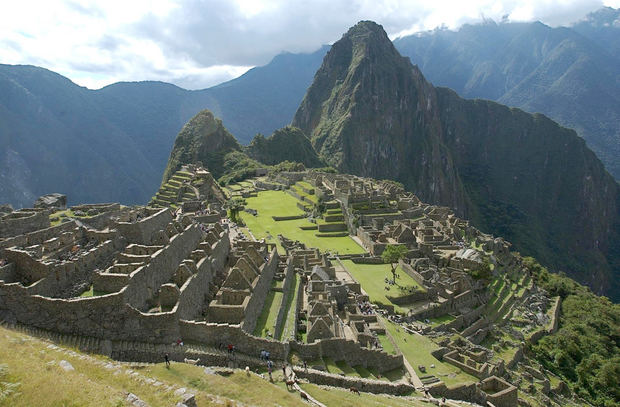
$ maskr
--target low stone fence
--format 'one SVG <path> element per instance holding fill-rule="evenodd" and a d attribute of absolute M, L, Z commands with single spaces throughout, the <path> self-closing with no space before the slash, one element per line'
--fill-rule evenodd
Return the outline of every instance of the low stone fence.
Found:
<path fill-rule="evenodd" d="M 416 271 L 415 271 L 411 265 L 401 260 L 399 264 L 403 271 L 416 281 L 420 286 L 426 287 L 424 277 Z"/>
<path fill-rule="evenodd" d="M 409 394 L 415 390 L 414 386 L 410 384 L 402 382 L 391 382 L 367 379 L 359 377 L 346 376 L 342 376 L 328 373 L 313 369 L 304 369 L 296 366 L 292 368 L 297 377 L 305 379 L 315 384 L 346 388 L 354 387 L 360 391 L 380 394 L 403 395 Z"/>
<path fill-rule="evenodd" d="M 358 256 L 354 257 L 351 257 L 351 261 L 356 264 L 385 264 L 385 263 L 381 257 L 371 256 Z"/>
<path fill-rule="evenodd" d="M 346 225 L 343 223 L 321 223 L 317 225 L 318 227 L 318 231 L 321 232 L 337 232 L 346 231 Z"/>
<path fill-rule="evenodd" d="M 275 221 L 279 221 L 296 220 L 303 219 L 307 217 L 307 215 L 303 214 L 299 215 L 285 216 L 272 216 L 273 220 Z"/>

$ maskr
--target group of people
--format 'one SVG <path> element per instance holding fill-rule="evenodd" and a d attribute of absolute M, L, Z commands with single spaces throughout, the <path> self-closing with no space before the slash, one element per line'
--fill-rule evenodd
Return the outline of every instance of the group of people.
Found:
<path fill-rule="evenodd" d="M 374 311 L 371 305 L 368 301 L 358 301 L 357 305 L 363 315 L 370 315 L 374 314 Z"/>
<path fill-rule="evenodd" d="M 270 352 L 265 350 L 261 350 L 260 353 L 260 359 L 265 361 L 269 361 L 270 356 Z"/>

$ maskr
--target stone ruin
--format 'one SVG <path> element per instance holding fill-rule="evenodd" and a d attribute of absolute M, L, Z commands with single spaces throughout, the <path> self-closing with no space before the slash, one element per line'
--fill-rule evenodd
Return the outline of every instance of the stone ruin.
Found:
<path fill-rule="evenodd" d="M 160 361 L 162 353 L 169 353 L 174 361 L 199 357 L 204 364 L 262 366 L 256 357 L 261 350 L 269 350 L 274 360 L 286 361 L 292 352 L 306 360 L 326 358 L 375 369 L 381 372 L 404 368 L 403 356 L 384 353 L 377 336 L 387 334 L 378 313 L 384 313 L 410 331 L 439 338 L 457 334 L 459 339 L 444 341 L 434 356 L 482 380 L 467 400 L 487 400 L 498 405 L 512 405 L 516 388 L 501 378 L 520 361 L 521 352 L 506 366 L 493 356 L 504 348 L 487 349 L 479 344 L 500 331 L 526 342 L 557 329 L 558 299 L 553 300 L 535 286 L 523 262 L 511 253 L 508 241 L 483 234 L 445 208 L 425 204 L 395 184 L 352 176 L 311 172 L 278 174 L 278 185 L 307 181 L 328 203 L 346 229 L 369 253 L 347 257 L 358 263 L 377 263 L 387 244 L 407 247 L 407 256 L 400 261 L 400 268 L 422 288 L 388 296 L 391 302 L 409 308 L 408 314 L 397 316 L 390 305 L 378 310 L 340 260 L 346 256 L 329 255 L 278 235 L 283 254 L 273 244 L 257 241 L 229 223 L 222 208 L 224 194 L 207 171 L 188 165 L 159 191 L 149 207 L 124 207 L 118 204 L 77 205 L 71 208 L 73 215 L 49 223 L 55 209 L 36 208 L 14 211 L 6 207 L 0 221 L 0 320 L 33 328 L 46 335 L 73 338 L 87 350 L 103 353 L 119 360 Z M 287 310 L 282 306 L 271 330 L 280 338 L 255 336 L 254 332 L 268 296 L 274 289 L 282 293 L 282 305 L 293 298 L 292 323 L 287 322 Z M 398 393 L 413 390 L 413 386 L 379 382 L 372 384 L 378 392 Z M 242 358 L 234 361 L 221 348 L 231 342 Z M 323 372 L 308 374 L 319 382 L 333 383 L 336 379 Z M 453 394 L 438 380 L 427 382 L 439 394 Z M 254 183 L 255 189 L 277 185 L 268 180 Z M 491 273 L 486 279 L 475 278 L 485 268 Z M 521 343 L 501 343 L 497 346 L 517 346 Z"/>

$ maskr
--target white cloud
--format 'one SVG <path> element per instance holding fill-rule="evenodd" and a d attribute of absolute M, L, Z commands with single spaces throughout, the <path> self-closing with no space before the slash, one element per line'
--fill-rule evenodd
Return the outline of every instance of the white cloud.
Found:
<path fill-rule="evenodd" d="M 165 80 L 187 88 L 204 88 L 239 75 L 252 66 L 266 63 L 275 55 L 283 51 L 309 52 L 338 39 L 351 26 L 361 19 L 370 19 L 382 24 L 391 37 L 442 26 L 456 28 L 463 24 L 489 18 L 499 21 L 506 15 L 512 21 L 528 21 L 537 19 L 551 25 L 567 24 L 604 5 L 620 7 L 620 0 L 511 0 L 436 1 L 412 0 L 262 0 L 108 0 L 104 2 L 71 0 L 40 1 L 23 0 L 4 2 L 0 16 L 0 63 L 39 65 L 63 74 L 81 85 L 96 88 L 120 80 Z"/>

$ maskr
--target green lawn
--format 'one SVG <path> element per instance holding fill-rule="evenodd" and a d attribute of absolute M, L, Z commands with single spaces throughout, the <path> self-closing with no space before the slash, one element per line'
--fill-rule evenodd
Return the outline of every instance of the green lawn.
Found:
<path fill-rule="evenodd" d="M 259 317 L 254 331 L 254 335 L 259 336 L 266 337 L 266 333 L 268 332 L 274 335 L 274 326 L 276 322 L 277 316 L 281 306 L 283 296 L 283 292 L 270 291 L 267 297 L 262 311 Z"/>
<path fill-rule="evenodd" d="M 397 273 L 400 277 L 396 279 L 396 285 L 390 285 L 390 290 L 385 290 L 385 278 L 392 279 L 391 268 L 390 264 L 357 264 L 350 260 L 344 260 L 342 263 L 352 276 L 358 281 L 369 296 L 371 302 L 389 305 L 394 305 L 395 312 L 405 313 L 409 310 L 405 307 L 393 304 L 388 299 L 387 296 L 396 297 L 407 294 L 409 289 L 422 290 L 422 287 L 399 267 L 397 269 Z"/>
<path fill-rule="evenodd" d="M 364 249 L 348 236 L 342 237 L 325 237 L 321 238 L 315 236 L 316 230 L 302 230 L 298 227 L 313 225 L 305 219 L 275 222 L 271 216 L 290 216 L 304 214 L 296 205 L 298 200 L 284 191 L 260 191 L 257 197 L 246 198 L 246 207 L 258 210 L 258 215 L 254 216 L 242 211 L 240 216 L 257 239 L 265 238 L 268 242 L 277 244 L 283 254 L 283 251 L 277 238 L 279 233 L 290 239 L 303 241 L 308 247 L 317 248 L 323 251 L 335 251 L 341 254 L 351 254 L 364 253 Z M 270 238 L 266 238 L 269 231 Z"/>
<path fill-rule="evenodd" d="M 434 318 L 429 318 L 430 323 L 433 328 L 442 324 L 451 322 L 455 320 L 455 317 L 451 315 L 447 314 L 442 316 Z"/>
<path fill-rule="evenodd" d="M 296 332 L 294 332 L 295 326 L 295 315 L 297 295 L 298 288 L 301 282 L 300 277 L 296 274 L 294 275 L 295 281 L 293 285 L 292 283 L 291 289 L 293 290 L 287 301 L 285 305 L 287 308 L 286 320 L 283 326 L 282 332 L 278 334 L 280 339 L 285 341 L 291 338 L 295 337 Z"/>
<path fill-rule="evenodd" d="M 377 337 L 383 349 L 386 353 L 392 354 L 396 354 L 396 350 L 395 350 L 394 346 L 387 336 L 388 335 L 382 334 L 378 334 Z"/>
<path fill-rule="evenodd" d="M 318 198 L 316 195 L 312 194 L 312 195 L 305 192 L 298 184 L 295 184 L 291 186 L 292 191 L 309 200 L 314 204 L 318 203 Z"/>
<path fill-rule="evenodd" d="M 448 386 L 469 382 L 478 382 L 478 379 L 462 371 L 456 367 L 440 361 L 431 355 L 432 351 L 439 348 L 439 346 L 426 337 L 416 334 L 411 334 L 407 332 L 401 327 L 385 319 L 381 319 L 385 326 L 394 339 L 404 356 L 409 362 L 419 376 L 432 374 L 442 380 Z M 426 367 L 426 373 L 422 373 L 418 368 L 418 364 Z M 431 364 L 435 364 L 435 368 L 430 368 Z"/>
<path fill-rule="evenodd" d="M 89 289 L 81 294 L 80 293 L 80 297 L 90 297 L 104 295 L 109 293 L 107 293 L 99 291 L 94 291 L 93 286 L 92 284 Z"/>

